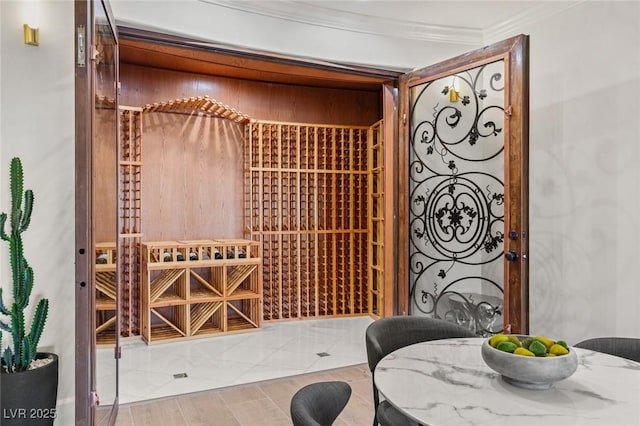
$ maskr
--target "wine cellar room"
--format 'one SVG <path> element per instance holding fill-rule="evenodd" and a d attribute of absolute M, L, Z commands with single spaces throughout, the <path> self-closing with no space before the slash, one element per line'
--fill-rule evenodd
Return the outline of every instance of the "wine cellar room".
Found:
<path fill-rule="evenodd" d="M 393 243 L 393 145 L 396 72 L 335 65 L 198 47 L 188 42 L 140 36 L 140 31 L 120 29 L 118 122 L 119 146 L 114 146 L 114 114 L 100 114 L 101 108 L 114 110 L 113 99 L 96 98 L 97 141 L 94 150 L 94 190 L 96 258 L 96 337 L 98 345 L 112 345 L 118 322 L 120 338 L 141 339 L 147 345 L 255 331 L 273 322 L 346 317 L 382 317 L 393 313 L 393 252 L 387 249 Z M 116 262 L 121 268 L 119 295 L 115 291 Z M 120 314 L 114 314 L 118 297 Z"/>

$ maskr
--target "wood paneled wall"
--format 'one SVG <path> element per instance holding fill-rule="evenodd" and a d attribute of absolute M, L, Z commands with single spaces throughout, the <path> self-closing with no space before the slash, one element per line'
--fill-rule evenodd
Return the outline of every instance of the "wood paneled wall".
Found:
<path fill-rule="evenodd" d="M 243 141 L 243 126 L 226 120 L 201 116 L 163 113 L 143 113 L 142 162 L 142 224 L 143 240 L 147 241 L 219 238 L 236 238 L 243 236 L 243 159 L 242 155 Z"/>
<path fill-rule="evenodd" d="M 116 242 L 116 234 L 116 167 L 115 124 L 116 114 L 114 109 L 96 109 L 94 122 L 96 127 L 95 131 L 94 166 L 93 192 L 94 208 L 94 233 L 96 242 Z"/>
<path fill-rule="evenodd" d="M 201 96 L 208 95 L 246 114 L 255 119 L 307 123 L 367 126 L 371 125 L 381 118 L 381 96 L 379 91 L 352 90 L 299 86 L 243 80 L 152 68 L 128 64 L 121 64 L 120 75 L 122 86 L 120 101 L 121 105 L 142 106 L 148 103 L 167 101 L 178 98 Z"/>
<path fill-rule="evenodd" d="M 242 221 L 243 167 L 242 159 L 243 139 L 243 128 L 239 125 L 220 119 L 164 113 L 144 113 L 143 117 L 142 218 L 142 230 L 145 241 L 195 239 L 218 237 L 237 237 L 243 235 Z M 380 119 L 381 97 L 378 91 L 334 89 L 267 83 L 160 69 L 121 63 L 120 74 L 122 85 L 120 100 L 121 105 L 137 106 L 180 98 L 208 95 L 256 119 L 309 123 L 344 125 L 370 125 Z"/>

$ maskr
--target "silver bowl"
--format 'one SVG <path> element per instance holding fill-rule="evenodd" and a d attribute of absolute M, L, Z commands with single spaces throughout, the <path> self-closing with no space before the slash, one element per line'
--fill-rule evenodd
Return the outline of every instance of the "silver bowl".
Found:
<path fill-rule="evenodd" d="M 502 375 L 504 380 L 512 385 L 527 389 L 542 390 L 550 388 L 554 383 L 570 377 L 577 370 L 578 360 L 575 350 L 570 347 L 568 354 L 554 357 L 530 357 L 504 352 L 492 347 L 488 339 L 483 342 L 481 350 L 483 359 L 490 368 Z M 529 336 L 517 336 L 522 339 Z"/>

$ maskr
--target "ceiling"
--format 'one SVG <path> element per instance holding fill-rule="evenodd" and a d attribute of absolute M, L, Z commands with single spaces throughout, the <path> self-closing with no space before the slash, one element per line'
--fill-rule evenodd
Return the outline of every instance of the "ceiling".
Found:
<path fill-rule="evenodd" d="M 317 8 L 322 8 L 340 13 L 352 13 L 391 20 L 421 23 L 429 25 L 464 27 L 476 29 L 484 29 L 540 7 L 541 1 L 415 1 L 397 0 L 375 1 L 332 1 L 305 1 L 304 3 Z M 275 2 L 258 2 L 254 1 L 249 3 L 272 4 Z M 283 3 L 301 3 L 293 1 Z"/>
<path fill-rule="evenodd" d="M 190 0 L 204 8 L 195 8 L 201 13 L 214 13 L 220 7 L 278 19 L 357 32 L 420 40 L 448 42 L 481 46 L 487 31 L 507 28 L 510 23 L 552 15 L 584 1 L 458 1 L 354 0 L 316 0 L 312 1 L 270 0 Z M 396 79 L 402 70 L 390 71 L 383 75 L 374 75 L 371 70 L 336 69 L 337 64 L 301 63 L 284 56 L 270 60 L 259 58 L 261 54 L 246 50 L 237 54 L 225 54 L 223 47 L 205 41 L 197 42 L 136 29 L 128 33 L 121 28 L 125 36 L 121 43 L 121 59 L 124 63 L 190 72 L 272 82 L 365 90 L 378 90 L 382 81 Z M 189 2 L 184 2 L 183 19 L 190 14 Z"/>
<path fill-rule="evenodd" d="M 319 0 L 305 1 L 283 0 L 196 0 L 200 2 L 241 11 L 308 24 L 373 34 L 390 35 L 403 38 L 474 44 L 482 43 L 483 33 L 526 19 L 533 19 L 553 14 L 584 1 L 578 0 L 529 1 L 525 0 L 497 1 L 475 0 L 460 1 L 416 0 L 412 1 L 402 0 Z"/>

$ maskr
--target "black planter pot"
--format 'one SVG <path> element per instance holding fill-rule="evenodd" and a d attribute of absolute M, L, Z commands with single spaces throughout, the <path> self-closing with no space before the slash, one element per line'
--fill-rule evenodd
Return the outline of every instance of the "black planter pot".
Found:
<path fill-rule="evenodd" d="M 36 358 L 41 359 L 52 357 L 53 361 L 46 365 L 36 369 L 10 374 L 6 373 L 0 374 L 0 425 L 5 426 L 52 426 L 57 415 L 56 410 L 58 379 L 58 356 L 50 353 L 38 353 Z"/>

